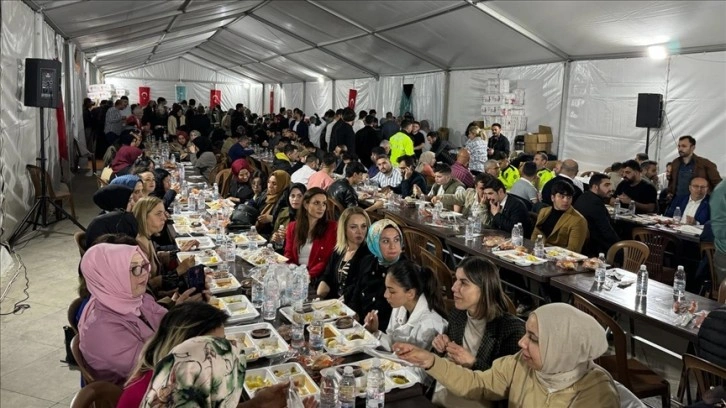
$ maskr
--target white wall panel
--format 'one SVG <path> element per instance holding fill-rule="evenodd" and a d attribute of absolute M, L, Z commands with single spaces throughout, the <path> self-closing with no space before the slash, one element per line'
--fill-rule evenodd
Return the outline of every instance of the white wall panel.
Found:
<path fill-rule="evenodd" d="M 304 105 L 303 95 L 304 91 L 304 83 L 286 83 L 282 85 L 281 106 L 287 109 L 291 109 L 298 108 L 303 109 Z"/>
<path fill-rule="evenodd" d="M 306 88 L 306 94 L 304 110 L 307 116 L 313 116 L 316 112 L 321 118 L 325 112 L 333 107 L 333 96 L 332 92 L 333 88 L 333 81 L 325 81 L 323 82 L 308 82 L 305 84 Z"/>

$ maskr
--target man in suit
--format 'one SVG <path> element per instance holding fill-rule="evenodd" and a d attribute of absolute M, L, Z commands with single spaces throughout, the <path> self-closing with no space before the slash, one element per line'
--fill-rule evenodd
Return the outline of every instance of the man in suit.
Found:
<path fill-rule="evenodd" d="M 492 216 L 492 227 L 503 231 L 510 232 L 516 223 L 521 223 L 523 228 L 523 235 L 527 236 L 531 233 L 532 229 L 528 211 L 525 205 L 518 199 L 507 194 L 503 183 L 498 179 L 491 179 L 484 187 L 484 193 L 488 200 L 490 212 Z"/>
<path fill-rule="evenodd" d="M 539 211 L 534 231 L 530 237 L 535 241 L 538 235 L 542 235 L 545 239 L 545 244 L 551 246 L 558 246 L 579 253 L 588 237 L 588 225 L 584 217 L 576 210 L 572 206 L 573 197 L 575 193 L 575 187 L 566 181 L 553 179 L 551 189 L 553 206 L 544 208 Z"/>
<path fill-rule="evenodd" d="M 555 182 L 560 181 L 566 182 L 573 187 L 572 203 L 576 202 L 577 200 L 583 192 L 582 183 L 576 181 L 575 178 L 579 171 L 579 165 L 575 160 L 567 159 L 562 162 L 560 170 L 555 177 L 545 184 L 542 190 L 542 202 L 546 204 L 553 205 L 552 193 L 551 191 Z"/>
<path fill-rule="evenodd" d="M 369 115 L 364 118 L 365 125 L 355 133 L 355 152 L 359 157 L 364 166 L 368 168 L 375 164 L 371 157 L 373 148 L 379 146 L 380 142 L 379 134 L 373 126 L 375 120 L 374 116 Z"/>
<path fill-rule="evenodd" d="M 588 228 L 590 233 L 590 239 L 588 243 L 584 248 L 583 253 L 589 256 L 598 256 L 599 253 L 607 254 L 607 252 L 612 245 L 620 240 L 611 223 L 608 211 L 605 205 L 605 200 L 609 200 L 612 195 L 612 184 L 608 175 L 597 173 L 591 176 L 589 184 L 590 189 L 582 194 L 573 207 L 584 216 L 587 221 Z"/>
<path fill-rule="evenodd" d="M 699 177 L 695 177 L 690 180 L 689 189 L 690 194 L 686 196 L 676 196 L 671 203 L 663 216 L 672 217 L 676 208 L 681 208 L 681 223 L 693 225 L 697 222 L 702 225 L 710 220 L 709 195 L 709 182 L 705 178 Z"/>

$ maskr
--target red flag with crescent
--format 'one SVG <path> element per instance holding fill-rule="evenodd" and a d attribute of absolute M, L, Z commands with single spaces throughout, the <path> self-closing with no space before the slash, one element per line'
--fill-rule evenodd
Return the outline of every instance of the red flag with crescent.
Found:
<path fill-rule="evenodd" d="M 210 101 L 209 108 L 213 110 L 216 106 L 221 105 L 221 90 L 210 89 Z"/>
<path fill-rule="evenodd" d="M 357 90 L 353 89 L 350 89 L 349 92 L 348 103 L 348 107 L 352 109 L 355 109 L 356 102 L 357 96 Z"/>
<path fill-rule="evenodd" d="M 149 102 L 151 99 L 150 91 L 150 87 L 139 87 L 139 104 L 142 106 L 146 106 Z"/>

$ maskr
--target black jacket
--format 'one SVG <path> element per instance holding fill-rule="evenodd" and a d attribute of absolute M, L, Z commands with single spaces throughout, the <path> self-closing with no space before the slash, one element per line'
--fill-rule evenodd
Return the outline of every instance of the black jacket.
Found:
<path fill-rule="evenodd" d="M 366 126 L 355 133 L 355 145 L 356 153 L 361 161 L 367 169 L 374 164 L 370 158 L 372 149 L 380 145 L 379 133 L 372 127 L 370 126 Z"/>
<path fill-rule="evenodd" d="M 610 217 L 607 209 L 602 199 L 598 196 L 590 191 L 586 191 L 580 197 L 574 205 L 574 208 L 586 218 L 588 224 L 589 236 L 589 240 L 583 248 L 583 254 L 590 256 L 596 256 L 600 253 L 606 254 L 611 246 L 620 240 L 610 221 Z"/>
<path fill-rule="evenodd" d="M 488 141 L 488 148 L 493 149 L 494 153 L 499 151 L 504 152 L 508 157 L 510 153 L 510 145 L 509 141 L 506 136 L 500 134 L 497 138 L 491 137 Z"/>
<path fill-rule="evenodd" d="M 341 120 L 337 123 L 333 130 L 334 134 L 331 138 L 336 140 L 336 145 L 331 148 L 334 150 L 335 146 L 343 144 L 347 146 L 347 152 L 357 154 L 356 149 L 355 137 L 355 133 L 351 125 Z"/>
<path fill-rule="evenodd" d="M 492 228 L 498 229 L 503 231 L 510 232 L 516 223 L 522 223 L 523 230 L 523 236 L 527 237 L 531 236 L 533 230 L 533 226 L 530 221 L 529 212 L 524 204 L 516 197 L 510 194 L 508 194 L 504 208 L 499 211 L 492 219 Z"/>
<path fill-rule="evenodd" d="M 361 260 L 371 255 L 366 244 L 364 242 L 349 261 L 349 272 L 345 280 L 342 285 L 342 294 L 347 304 L 349 299 L 354 298 L 354 291 L 356 288 L 358 277 L 352 270 L 360 271 Z M 344 254 L 337 251 L 334 251 L 320 280 L 325 283 L 330 287 L 330 291 L 326 298 L 329 299 L 337 299 L 339 296 L 339 291 L 341 284 L 338 280 L 338 269 Z"/>
<path fill-rule="evenodd" d="M 86 229 L 86 248 L 90 247 L 97 238 L 105 234 L 123 234 L 135 239 L 138 232 L 138 228 L 136 219 L 132 213 L 120 210 L 116 210 L 98 216 L 91 220 Z"/>
<path fill-rule="evenodd" d="M 438 162 L 442 162 L 451 165 L 455 162 L 455 157 L 452 157 L 449 152 L 452 148 L 448 141 L 437 138 L 437 139 L 431 147 L 431 151 L 435 153 L 435 160 Z"/>
<path fill-rule="evenodd" d="M 328 187 L 328 194 L 346 208 L 358 206 L 358 196 L 353 187 L 347 179 L 343 178 L 335 181 Z"/>
<path fill-rule="evenodd" d="M 390 266 L 381 266 L 374 255 L 370 254 L 362 257 L 359 263 L 355 265 L 351 264 L 349 274 L 355 274 L 356 278 L 356 284 L 353 290 L 351 298 L 345 297 L 345 304 L 358 313 L 360 323 L 363 323 L 365 316 L 373 310 L 378 310 L 379 328 L 387 328 L 392 312 L 392 308 L 388 302 L 384 297 L 385 290 L 385 277 Z M 398 262 L 405 260 L 403 253 Z"/>
<path fill-rule="evenodd" d="M 542 192 L 542 202 L 547 204 L 551 206 L 553 204 L 551 196 L 551 191 L 553 184 L 557 181 L 564 181 L 572 185 L 574 189 L 574 195 L 572 201 L 573 205 L 582 194 L 582 190 L 574 184 L 574 182 L 569 178 L 558 175 L 546 183 L 543 187 Z"/>
<path fill-rule="evenodd" d="M 290 175 L 290 171 L 292 168 L 292 163 L 289 161 L 280 159 L 276 157 L 273 160 L 272 167 L 273 171 L 276 170 L 282 170 L 288 172 Z"/>
<path fill-rule="evenodd" d="M 703 322 L 698 333 L 697 347 L 699 357 L 722 367 L 726 367 L 726 338 L 726 306 L 723 306 L 710 312 Z"/>
<path fill-rule="evenodd" d="M 506 312 L 504 315 L 489 322 L 487 322 L 485 332 L 475 356 L 476 360 L 471 370 L 483 371 L 489 369 L 492 365 L 493 361 L 501 357 L 517 353 L 520 349 L 517 343 L 525 332 L 525 324 L 521 319 Z M 463 342 L 464 331 L 467 323 L 467 312 L 459 310 L 453 309 L 449 315 L 448 319 L 449 325 L 446 332 L 450 340 L 461 346 Z"/>
<path fill-rule="evenodd" d="M 429 188 L 424 177 L 418 172 L 414 171 L 412 176 L 408 179 L 403 178 L 399 186 L 394 187 L 393 190 L 396 194 L 400 194 L 403 198 L 408 197 L 413 195 L 413 186 L 418 185 L 421 190 L 423 194 L 428 194 Z"/>
<path fill-rule="evenodd" d="M 289 188 L 282 193 L 282 194 L 271 210 L 272 220 L 273 221 L 268 224 L 257 225 L 257 232 L 266 239 L 269 239 L 273 232 L 272 230 L 276 220 L 281 210 L 289 206 Z M 266 190 L 261 193 L 257 199 L 250 202 L 249 204 L 258 209 L 261 213 L 266 204 L 267 192 Z"/>

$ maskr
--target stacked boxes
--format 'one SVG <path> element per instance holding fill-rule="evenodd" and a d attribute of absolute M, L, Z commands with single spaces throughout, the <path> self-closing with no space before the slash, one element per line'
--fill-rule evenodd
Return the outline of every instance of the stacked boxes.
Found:
<path fill-rule="evenodd" d="M 527 125 L 527 119 L 524 106 L 524 89 L 516 89 L 510 90 L 510 80 L 504 79 L 488 79 L 485 85 L 485 93 L 482 98 L 481 112 L 485 128 L 490 128 L 493 123 L 498 123 L 502 125 L 501 133 L 509 138 L 511 143 L 518 132 L 526 129 Z"/>
<path fill-rule="evenodd" d="M 535 153 L 539 151 L 551 152 L 553 137 L 551 127 L 547 126 L 539 125 L 538 133 L 529 133 L 525 134 L 524 145 L 524 149 L 525 153 Z"/>
<path fill-rule="evenodd" d="M 98 103 L 102 100 L 107 99 L 112 99 L 116 94 L 116 90 L 113 84 L 94 84 L 90 86 L 89 84 L 87 97 Z"/>

